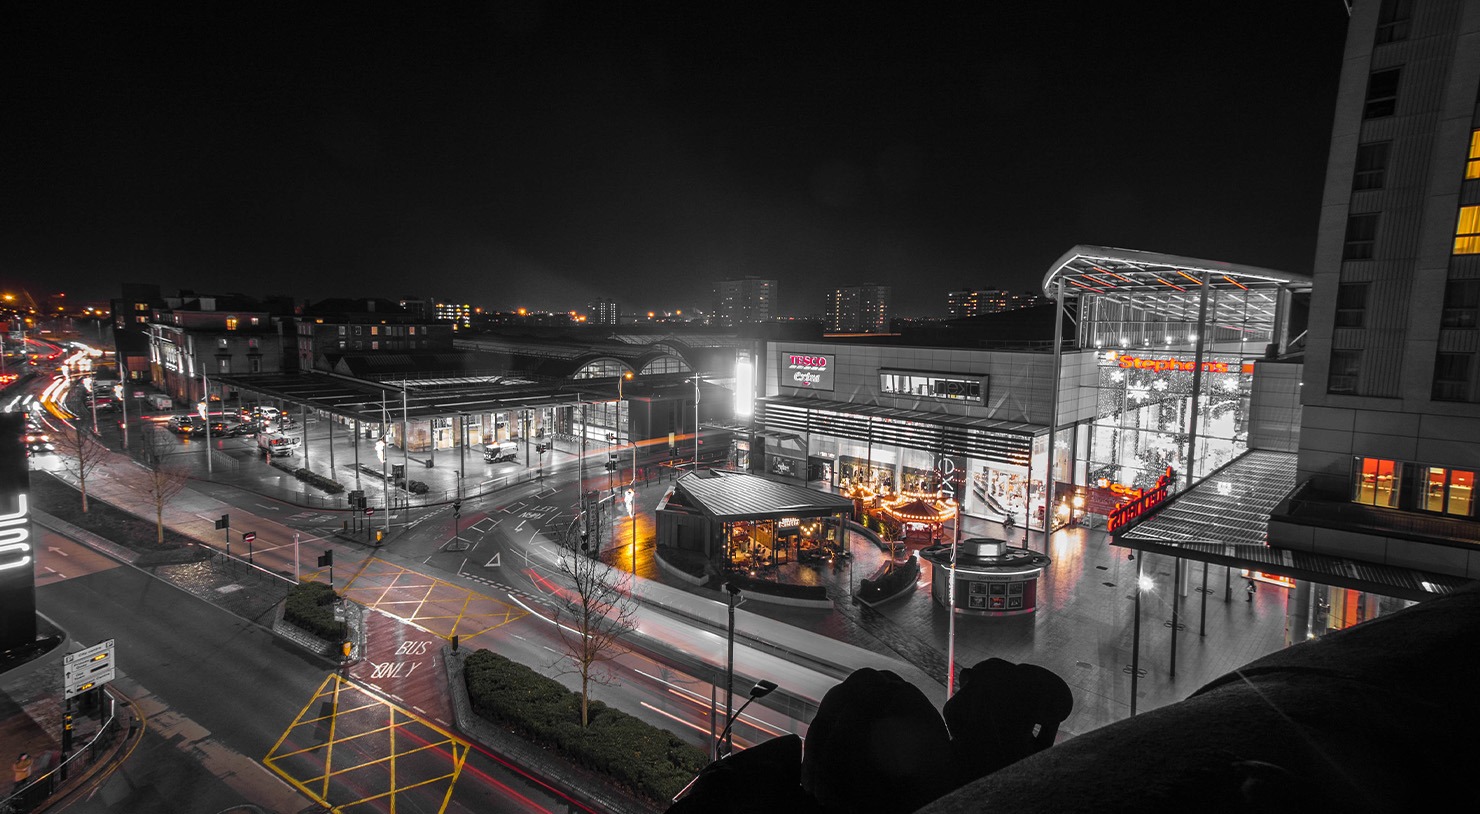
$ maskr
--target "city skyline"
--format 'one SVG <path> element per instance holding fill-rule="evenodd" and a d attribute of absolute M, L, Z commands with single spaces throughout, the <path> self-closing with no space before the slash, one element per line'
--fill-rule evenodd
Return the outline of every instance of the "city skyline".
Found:
<path fill-rule="evenodd" d="M 90 299 L 114 296 L 119 281 L 310 300 L 343 294 L 449 296 L 496 310 L 574 308 L 603 297 L 620 297 L 635 312 L 709 306 L 716 281 L 751 276 L 779 280 L 777 314 L 812 314 L 827 290 L 868 281 L 912 280 L 896 294 L 901 317 L 940 313 L 946 292 L 964 285 L 1032 291 L 1052 260 L 1075 243 L 1099 243 L 1291 269 L 1310 268 L 1323 162 L 1346 13 L 1332 7 L 1282 9 L 1282 26 L 1270 28 L 1263 8 L 1220 8 L 1220 25 L 1187 33 L 1167 6 L 1089 11 L 1067 25 L 1048 10 L 968 11 L 944 8 L 879 15 L 791 11 L 781 26 L 749 6 L 595 9 L 553 5 L 355 16 L 355 21 L 204 9 L 158 20 L 54 8 L 13 13 L 15 75 L 24 78 L 5 160 L 18 210 L 9 220 L 0 260 L 14 286 L 64 289 Z"/>

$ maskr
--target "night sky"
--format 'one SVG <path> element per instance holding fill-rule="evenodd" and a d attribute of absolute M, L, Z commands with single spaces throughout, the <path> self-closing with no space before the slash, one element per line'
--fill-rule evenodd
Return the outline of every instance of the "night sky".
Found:
<path fill-rule="evenodd" d="M 1105 244 L 1309 272 L 1346 19 L 1342 0 L 1252 0 L 1234 3 L 1027 3 L 894 4 L 581 2 L 274 4 L 39 3 L 0 11 L 5 124 L 0 127 L 0 285 L 106 299 L 126 280 L 217 293 L 449 298 L 492 308 L 582 309 L 593 296 L 616 296 L 625 311 L 705 307 L 713 280 L 745 274 L 779 279 L 782 314 L 820 313 L 826 288 L 872 282 L 893 284 L 896 314 L 944 314 L 946 290 L 965 286 L 1033 289 L 1055 258 L 1076 243 Z"/>

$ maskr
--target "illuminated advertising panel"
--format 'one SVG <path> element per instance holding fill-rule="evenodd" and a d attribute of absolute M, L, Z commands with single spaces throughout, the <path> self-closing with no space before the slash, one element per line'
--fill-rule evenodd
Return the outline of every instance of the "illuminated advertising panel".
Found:
<path fill-rule="evenodd" d="M 832 354 L 820 354 L 802 350 L 781 350 L 779 360 L 780 386 L 811 390 L 834 391 L 834 372 L 836 356 Z"/>
<path fill-rule="evenodd" d="M 5 413 L 0 415 L 0 651 L 34 642 L 36 635 L 34 569 L 34 546 L 30 518 L 28 465 L 23 440 L 24 426 L 22 413 Z"/>
<path fill-rule="evenodd" d="M 749 352 L 738 351 L 735 366 L 735 380 L 734 413 L 737 418 L 749 418 L 753 411 L 754 393 L 754 379 L 753 368 Z"/>

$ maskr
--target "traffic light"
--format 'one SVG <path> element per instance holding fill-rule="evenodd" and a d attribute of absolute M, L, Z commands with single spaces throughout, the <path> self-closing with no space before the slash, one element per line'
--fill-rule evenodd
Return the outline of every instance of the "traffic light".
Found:
<path fill-rule="evenodd" d="M 229 528 L 229 514 L 223 514 L 219 519 L 215 521 L 215 528 L 218 530 Z"/>
<path fill-rule="evenodd" d="M 460 514 L 461 502 L 455 500 L 452 505 L 455 514 Z"/>
<path fill-rule="evenodd" d="M 325 550 L 317 559 L 318 567 L 332 567 L 334 562 L 333 549 L 329 550 Z"/>

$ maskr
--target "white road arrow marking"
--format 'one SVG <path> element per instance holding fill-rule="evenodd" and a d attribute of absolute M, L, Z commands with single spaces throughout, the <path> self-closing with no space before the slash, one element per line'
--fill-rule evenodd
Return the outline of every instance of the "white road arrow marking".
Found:
<path fill-rule="evenodd" d="M 48 550 L 52 552 L 60 555 L 66 557 L 70 556 L 67 552 L 57 547 L 52 546 L 48 546 Z"/>
<path fill-rule="evenodd" d="M 484 568 L 501 567 L 500 554 L 496 552 L 492 558 L 485 564 Z"/>

